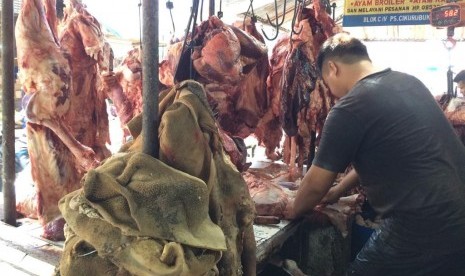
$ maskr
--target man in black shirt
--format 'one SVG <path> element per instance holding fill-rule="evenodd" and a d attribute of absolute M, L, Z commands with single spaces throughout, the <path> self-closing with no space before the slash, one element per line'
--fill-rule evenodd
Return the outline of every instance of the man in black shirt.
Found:
<path fill-rule="evenodd" d="M 460 93 L 465 97 L 465 70 L 461 70 L 454 78 L 453 81 L 457 83 L 457 88 L 458 88 Z"/>
<path fill-rule="evenodd" d="M 415 77 L 388 69 L 378 71 L 372 64 L 365 46 L 358 40 L 346 34 L 337 34 L 326 41 L 320 50 L 317 60 L 317 65 L 325 82 L 338 101 L 329 113 L 315 159 L 310 169 L 303 179 L 294 203 L 296 217 L 310 211 L 324 198 L 331 202 L 359 182 L 362 186 L 372 207 L 385 218 L 381 227 L 372 236 L 349 269 L 348 275 L 453 275 L 465 275 L 465 150 L 434 98 L 425 86 Z M 355 169 L 337 185 L 331 188 L 338 173 L 344 171 L 350 163 Z"/>

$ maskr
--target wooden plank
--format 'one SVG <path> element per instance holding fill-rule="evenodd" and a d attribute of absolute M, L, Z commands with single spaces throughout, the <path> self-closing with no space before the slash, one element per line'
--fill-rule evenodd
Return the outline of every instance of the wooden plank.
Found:
<path fill-rule="evenodd" d="M 52 244 L 45 240 L 30 236 L 27 232 L 24 232 L 16 228 L 1 222 L 0 225 L 0 245 L 4 248 L 9 248 L 23 252 L 26 256 L 21 260 L 31 263 L 36 263 L 39 265 L 42 263 L 47 264 L 53 267 L 59 262 L 61 256 L 62 248 Z"/>

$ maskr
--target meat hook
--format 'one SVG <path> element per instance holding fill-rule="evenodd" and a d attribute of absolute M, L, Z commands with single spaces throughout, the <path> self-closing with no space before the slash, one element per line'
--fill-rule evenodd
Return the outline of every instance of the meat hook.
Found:
<path fill-rule="evenodd" d="M 333 21 L 337 20 L 335 18 L 335 10 L 337 5 L 336 2 L 334 2 L 331 4 L 332 12 L 332 17 Z"/>
<path fill-rule="evenodd" d="M 301 8 L 301 12 L 302 12 L 304 4 L 303 5 L 302 0 L 295 0 L 294 9 L 293 17 L 291 25 L 291 30 L 293 34 L 299 35 L 302 31 L 303 26 L 302 25 L 299 31 L 297 31 L 295 29 L 295 24 L 298 14 L 297 7 L 299 4 Z"/>
<path fill-rule="evenodd" d="M 219 11 L 217 13 L 217 17 L 221 19 L 223 17 L 222 6 L 222 0 L 220 0 L 220 1 Z"/>
<path fill-rule="evenodd" d="M 191 14 L 189 18 L 187 27 L 185 30 L 185 34 L 182 48 L 181 52 L 181 56 L 179 59 L 176 69 L 175 78 L 178 76 L 178 73 L 180 69 L 179 66 L 181 62 L 183 59 L 184 52 L 186 48 L 186 46 L 190 49 L 191 55 L 194 45 L 194 40 L 196 24 L 198 9 L 199 4 L 199 0 L 193 0 L 192 6 L 191 9 Z M 190 72 L 189 76 L 191 79 L 193 74 L 192 69 L 192 60 L 193 59 L 189 58 Z M 188 38 L 189 31 L 191 27 L 192 25 L 191 40 L 189 43 L 187 42 Z"/>
<path fill-rule="evenodd" d="M 268 14 L 266 14 L 267 16 L 268 21 L 271 26 L 276 27 L 276 26 L 281 27 L 283 25 L 286 13 L 286 6 L 287 0 L 284 0 L 283 10 L 283 14 L 281 22 L 279 24 L 278 21 L 277 0 L 274 1 L 275 5 L 275 13 L 276 25 L 272 23 L 270 18 Z"/>
<path fill-rule="evenodd" d="M 172 13 L 171 9 L 172 10 L 174 6 L 173 7 L 173 2 L 172 2 L 169 0 L 166 3 L 166 8 L 169 10 L 172 23 L 173 31 L 173 37 L 175 34 L 175 25 Z"/>
<path fill-rule="evenodd" d="M 250 3 L 248 9 L 244 15 L 243 26 L 243 30 L 245 30 L 245 21 L 250 10 L 251 10 L 252 16 L 251 15 L 251 20 L 254 24 L 255 23 L 257 22 L 257 18 L 254 13 L 253 4 L 253 0 L 250 0 Z"/>
<path fill-rule="evenodd" d="M 269 38 L 264 31 L 262 27 L 262 32 L 266 39 L 270 41 L 275 40 L 277 37 L 279 33 L 279 29 L 283 23 L 284 21 L 285 16 L 285 12 L 286 0 L 284 0 L 284 10 L 283 17 L 281 23 L 278 22 L 278 13 L 277 0 L 274 1 L 275 11 L 275 19 L 276 23 L 274 24 L 272 23 L 270 18 L 268 14 L 266 14 L 267 16 L 268 21 L 271 26 L 275 27 L 275 35 L 273 38 Z"/>

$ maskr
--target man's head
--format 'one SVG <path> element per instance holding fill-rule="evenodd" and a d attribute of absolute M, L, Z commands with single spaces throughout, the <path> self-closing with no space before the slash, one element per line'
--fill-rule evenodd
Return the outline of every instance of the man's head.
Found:
<path fill-rule="evenodd" d="M 465 97 L 465 70 L 461 70 L 454 78 L 453 81 L 457 83 L 457 87 L 458 87 L 460 93 Z"/>
<path fill-rule="evenodd" d="M 339 98 L 345 95 L 367 70 L 372 70 L 371 61 L 367 52 L 366 46 L 359 40 L 345 33 L 339 33 L 327 39 L 321 47 L 317 57 L 317 67 L 324 81 L 329 87 L 332 93 L 338 98 Z M 370 68 L 365 68 L 367 64 Z"/>

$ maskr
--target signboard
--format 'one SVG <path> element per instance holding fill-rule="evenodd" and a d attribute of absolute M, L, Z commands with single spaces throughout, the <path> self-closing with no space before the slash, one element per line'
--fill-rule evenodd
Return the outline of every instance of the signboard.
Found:
<path fill-rule="evenodd" d="M 429 17 L 431 9 L 442 5 L 446 4 L 446 0 L 345 0 L 344 10 L 343 25 L 345 27 L 362 26 L 376 26 L 399 25 L 415 25 L 430 24 L 430 20 Z"/>

